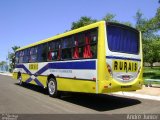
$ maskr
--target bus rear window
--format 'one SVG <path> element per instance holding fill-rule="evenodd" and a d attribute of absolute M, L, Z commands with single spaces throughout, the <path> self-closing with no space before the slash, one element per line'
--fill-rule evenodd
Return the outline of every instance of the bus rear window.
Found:
<path fill-rule="evenodd" d="M 110 51 L 117 52 L 127 53 L 132 54 L 138 54 L 139 52 L 139 33 L 133 29 L 133 31 L 131 28 L 123 27 L 116 25 L 107 25 L 107 34 L 108 44 Z"/>

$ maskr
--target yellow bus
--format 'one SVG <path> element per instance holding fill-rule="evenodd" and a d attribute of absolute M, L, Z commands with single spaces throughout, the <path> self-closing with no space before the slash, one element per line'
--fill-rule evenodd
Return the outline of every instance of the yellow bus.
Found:
<path fill-rule="evenodd" d="M 61 34 L 49 38 L 29 45 L 21 48 L 16 51 L 16 66 L 13 72 L 13 78 L 18 80 L 20 85 L 25 82 L 36 85 L 41 86 L 48 89 L 48 92 L 51 97 L 57 97 L 62 91 L 75 92 L 90 93 L 94 93 L 98 94 L 115 92 L 120 91 L 131 91 L 141 89 L 143 84 L 143 80 L 142 75 L 143 74 L 142 43 L 141 34 L 142 33 L 131 27 L 116 23 L 101 21 Z"/>

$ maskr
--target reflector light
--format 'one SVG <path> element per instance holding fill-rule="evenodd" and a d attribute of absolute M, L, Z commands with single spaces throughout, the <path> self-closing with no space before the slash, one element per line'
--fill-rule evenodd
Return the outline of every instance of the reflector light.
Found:
<path fill-rule="evenodd" d="M 140 73 L 141 67 L 139 67 L 138 71 L 138 75 Z"/>
<path fill-rule="evenodd" d="M 112 70 L 109 64 L 107 64 L 107 67 L 108 71 L 112 77 Z"/>

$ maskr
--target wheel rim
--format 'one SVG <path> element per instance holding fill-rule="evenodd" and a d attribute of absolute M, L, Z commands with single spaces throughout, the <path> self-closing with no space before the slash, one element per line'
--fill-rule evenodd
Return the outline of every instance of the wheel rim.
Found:
<path fill-rule="evenodd" d="M 48 85 L 49 91 L 49 92 L 52 96 L 55 92 L 55 83 L 52 81 L 50 81 Z"/>

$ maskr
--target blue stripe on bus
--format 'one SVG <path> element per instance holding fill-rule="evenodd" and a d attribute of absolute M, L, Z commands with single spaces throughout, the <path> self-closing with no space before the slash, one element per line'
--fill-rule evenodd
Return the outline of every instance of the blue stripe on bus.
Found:
<path fill-rule="evenodd" d="M 124 57 L 112 56 L 106 56 L 107 59 L 117 59 L 128 60 L 137 61 L 141 61 L 141 59 L 131 58 Z"/>
<path fill-rule="evenodd" d="M 91 69 L 95 70 L 96 68 L 96 61 L 94 60 L 92 61 L 84 61 L 70 62 L 63 62 L 53 63 L 49 63 L 42 68 L 38 71 L 37 71 L 35 75 L 37 75 L 41 74 L 47 70 L 48 69 L 89 69 L 87 70 Z M 23 64 L 19 64 L 21 65 L 17 65 L 16 68 L 23 68 L 27 74 L 33 75 L 32 74 Z"/>
<path fill-rule="evenodd" d="M 32 81 L 31 77 L 24 82 L 29 83 Z"/>
<path fill-rule="evenodd" d="M 33 80 L 37 83 L 36 84 L 42 87 L 44 87 L 40 81 L 36 78 Z"/>
<path fill-rule="evenodd" d="M 47 70 L 48 69 L 82 69 L 87 70 L 85 69 L 90 70 L 91 69 L 95 70 L 96 68 L 96 61 L 95 60 L 93 61 L 84 61 L 70 62 L 63 62 L 53 63 L 49 63 L 42 68 L 37 72 L 35 73 L 37 74 L 41 74 Z"/>
<path fill-rule="evenodd" d="M 16 68 L 23 68 L 27 74 L 33 74 L 22 64 L 18 65 L 16 65 Z"/>
<path fill-rule="evenodd" d="M 47 64 L 38 71 L 34 74 L 36 75 L 39 75 L 43 73 L 44 72 L 49 69 L 49 63 Z"/>
<path fill-rule="evenodd" d="M 49 68 L 60 69 L 96 69 L 96 65 L 95 61 L 79 61 L 77 62 L 69 62 L 55 63 L 49 63 Z"/>

